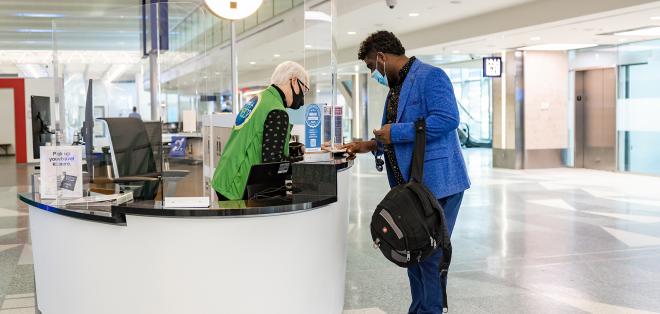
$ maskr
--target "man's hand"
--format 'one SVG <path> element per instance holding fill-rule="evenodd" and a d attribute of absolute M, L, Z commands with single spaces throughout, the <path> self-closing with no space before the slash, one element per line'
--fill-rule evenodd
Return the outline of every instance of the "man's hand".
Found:
<path fill-rule="evenodd" d="M 374 130 L 373 133 L 376 137 L 377 140 L 385 144 L 391 144 L 391 136 L 390 132 L 391 128 L 391 124 L 386 124 L 379 130 Z"/>
<path fill-rule="evenodd" d="M 342 146 L 343 149 L 346 149 L 346 151 L 349 155 L 348 159 L 350 160 L 355 159 L 355 154 L 366 153 L 371 152 L 377 150 L 377 145 L 375 141 L 359 141 L 357 142 L 349 143 Z"/>

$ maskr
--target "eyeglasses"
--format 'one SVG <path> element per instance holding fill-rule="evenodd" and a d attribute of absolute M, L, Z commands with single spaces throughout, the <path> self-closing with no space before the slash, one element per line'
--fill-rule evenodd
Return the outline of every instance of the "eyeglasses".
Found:
<path fill-rule="evenodd" d="M 300 79 L 297 79 L 298 84 L 302 85 L 303 89 L 303 94 L 306 95 L 309 91 L 310 90 L 308 86 L 307 88 L 307 85 L 303 83 Z"/>

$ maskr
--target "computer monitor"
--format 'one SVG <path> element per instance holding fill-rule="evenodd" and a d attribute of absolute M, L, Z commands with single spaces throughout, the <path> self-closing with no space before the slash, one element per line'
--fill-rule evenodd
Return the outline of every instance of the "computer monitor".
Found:
<path fill-rule="evenodd" d="M 252 166 L 248 178 L 247 184 L 244 192 L 243 199 L 249 200 L 254 199 L 286 195 L 286 180 L 291 177 L 291 162 L 276 162 L 274 163 L 265 163 Z"/>

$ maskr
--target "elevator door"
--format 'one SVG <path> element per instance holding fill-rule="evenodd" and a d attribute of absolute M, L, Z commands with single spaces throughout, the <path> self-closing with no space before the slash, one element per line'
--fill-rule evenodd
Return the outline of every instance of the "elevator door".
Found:
<path fill-rule="evenodd" d="M 576 104 L 575 167 L 614 171 L 616 167 L 616 89 L 616 82 L 615 69 L 598 69 L 596 70 L 581 71 L 576 73 Z"/>

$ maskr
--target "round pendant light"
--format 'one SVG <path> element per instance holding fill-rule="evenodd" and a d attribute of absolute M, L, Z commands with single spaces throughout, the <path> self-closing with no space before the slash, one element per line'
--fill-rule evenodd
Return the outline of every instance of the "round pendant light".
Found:
<path fill-rule="evenodd" d="M 212 13 L 222 18 L 230 20 L 238 20 L 243 19 L 253 14 L 262 4 L 263 0 L 204 0 L 206 5 Z"/>

